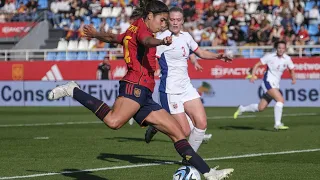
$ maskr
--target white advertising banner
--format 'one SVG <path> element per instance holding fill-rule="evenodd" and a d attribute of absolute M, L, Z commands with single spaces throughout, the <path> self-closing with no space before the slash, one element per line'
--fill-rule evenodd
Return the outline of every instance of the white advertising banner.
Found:
<path fill-rule="evenodd" d="M 255 83 L 251 83 L 247 80 L 214 80 L 205 79 L 201 80 L 192 80 L 192 83 L 201 95 L 202 101 L 206 107 L 237 106 L 240 104 L 245 104 L 258 103 L 259 100 L 263 93 L 262 87 L 260 89 L 261 80 L 257 80 Z M 58 85 L 66 83 L 65 81 L 54 82 L 34 81 L 0 81 L 0 106 L 79 106 L 80 104 L 71 98 L 67 97 L 56 101 L 51 101 L 47 99 L 47 95 L 50 90 L 51 89 Z M 285 106 L 316 107 L 320 107 L 320 80 L 300 80 L 294 85 L 292 85 L 290 80 L 282 80 L 280 84 L 280 88 L 283 94 L 285 101 Z M 102 100 L 111 106 L 118 95 L 119 81 L 77 81 L 82 90 Z M 155 101 L 158 102 L 158 94 L 157 89 L 159 81 L 157 81 L 156 87 L 153 96 Z"/>

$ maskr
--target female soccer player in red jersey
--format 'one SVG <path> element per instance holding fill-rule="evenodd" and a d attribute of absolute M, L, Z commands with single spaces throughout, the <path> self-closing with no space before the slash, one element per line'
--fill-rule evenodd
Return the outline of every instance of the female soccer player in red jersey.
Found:
<path fill-rule="evenodd" d="M 82 91 L 78 85 L 72 81 L 64 85 L 59 86 L 53 89 L 49 94 L 49 99 L 58 99 L 67 96 L 72 97 L 90 110 L 111 129 L 120 129 L 132 116 L 141 126 L 152 125 L 171 138 L 178 153 L 203 174 L 207 180 L 217 180 L 227 178 L 233 171 L 233 169 L 225 169 L 221 170 L 211 169 L 197 153 L 192 148 L 186 139 L 178 122 L 156 103 L 152 100 L 152 94 L 155 84 L 154 77 L 154 73 L 156 66 L 156 46 L 161 45 L 169 45 L 172 41 L 171 37 L 167 37 L 162 40 L 155 39 L 153 34 L 166 27 L 168 15 L 168 8 L 163 2 L 156 0 L 146 1 L 140 0 L 140 7 L 134 11 L 141 13 L 141 17 L 132 23 L 128 29 L 124 34 L 116 35 L 104 32 L 99 33 L 91 26 L 85 27 L 84 32 L 89 37 L 96 38 L 108 42 L 115 42 L 123 45 L 124 55 L 124 60 L 126 61 L 128 70 L 126 75 L 120 80 L 119 95 L 114 104 L 111 110 L 108 105 L 92 96 Z"/>

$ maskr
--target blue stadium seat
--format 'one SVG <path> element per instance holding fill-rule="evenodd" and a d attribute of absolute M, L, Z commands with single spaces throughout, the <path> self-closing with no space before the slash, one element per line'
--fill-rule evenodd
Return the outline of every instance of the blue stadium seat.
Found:
<path fill-rule="evenodd" d="M 56 60 L 66 60 L 66 53 L 64 52 L 58 52 L 56 58 Z"/>
<path fill-rule="evenodd" d="M 311 52 L 312 55 L 320 55 L 320 48 L 313 48 Z"/>
<path fill-rule="evenodd" d="M 310 35 L 314 35 L 318 33 L 318 25 L 316 24 L 309 24 L 308 31 Z"/>
<path fill-rule="evenodd" d="M 99 18 L 92 18 L 91 21 L 93 22 L 94 26 L 99 28 L 101 21 L 101 19 Z"/>
<path fill-rule="evenodd" d="M 68 52 L 66 56 L 66 60 L 76 60 L 77 58 L 77 52 Z"/>
<path fill-rule="evenodd" d="M 88 56 L 88 59 L 91 60 L 98 60 L 99 54 L 98 56 L 98 52 L 90 52 Z M 89 57 L 89 55 L 90 55 L 90 56 Z"/>
<path fill-rule="evenodd" d="M 263 49 L 255 49 L 253 50 L 253 54 L 252 58 L 261 58 L 264 54 L 264 53 Z"/>
<path fill-rule="evenodd" d="M 244 49 L 241 51 L 241 55 L 245 58 L 250 58 L 250 50 L 248 49 Z"/>
<path fill-rule="evenodd" d="M 48 0 L 38 0 L 38 4 L 40 9 L 44 9 L 48 8 Z"/>
<path fill-rule="evenodd" d="M 304 48 L 303 54 L 304 52 L 305 56 L 311 56 L 311 52 L 310 48 L 306 48 L 305 50 Z"/>
<path fill-rule="evenodd" d="M 56 60 L 56 58 L 57 54 L 54 52 L 48 52 L 46 58 L 46 60 Z"/>
<path fill-rule="evenodd" d="M 310 39 L 316 43 L 318 43 L 319 37 L 315 36 L 310 36 Z"/>
<path fill-rule="evenodd" d="M 307 1 L 305 5 L 305 9 L 303 10 L 307 11 L 310 11 L 315 4 L 315 1 Z"/>
<path fill-rule="evenodd" d="M 240 29 L 244 32 L 247 37 L 248 33 L 248 26 L 244 25 L 246 26 L 240 26 Z"/>
<path fill-rule="evenodd" d="M 75 25 L 78 29 L 80 27 L 81 21 L 80 19 L 77 19 L 73 22 L 75 22 Z"/>
<path fill-rule="evenodd" d="M 84 22 L 87 26 L 88 25 L 91 23 L 91 19 L 90 16 L 84 16 Z"/>
<path fill-rule="evenodd" d="M 103 60 L 104 58 L 107 54 L 105 51 L 100 51 L 98 57 L 99 60 Z"/>
<path fill-rule="evenodd" d="M 87 60 L 87 52 L 78 52 L 77 56 L 77 60 Z"/>

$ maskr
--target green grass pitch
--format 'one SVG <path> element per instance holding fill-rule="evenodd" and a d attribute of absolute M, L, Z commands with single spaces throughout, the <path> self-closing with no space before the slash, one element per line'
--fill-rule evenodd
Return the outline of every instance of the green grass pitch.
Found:
<path fill-rule="evenodd" d="M 173 173 L 182 165 L 169 163 L 181 160 L 169 139 L 165 135 L 158 133 L 150 144 L 144 143 L 144 136 L 145 128 L 140 128 L 136 123 L 131 126 L 127 124 L 118 131 L 109 129 L 87 110 L 82 107 L 63 108 L 51 107 L 0 107 L 0 179 L 21 179 L 70 180 L 74 179 L 83 180 L 171 180 Z M 211 140 L 200 147 L 199 153 L 203 158 L 208 159 L 208 164 L 212 167 L 219 165 L 221 169 L 231 167 L 235 170 L 230 180 L 320 180 L 320 108 L 284 108 L 283 122 L 291 128 L 289 130 L 277 132 L 273 130 L 273 108 L 271 107 L 264 112 L 253 114 L 235 120 L 231 118 L 236 108 L 207 108 L 208 124 L 207 132 L 213 135 Z M 158 165 L 159 162 L 167 162 L 167 164 Z M 254 157 L 244 157 L 240 155 L 248 155 Z M 258 154 L 260 153 L 274 153 L 272 154 Z"/>

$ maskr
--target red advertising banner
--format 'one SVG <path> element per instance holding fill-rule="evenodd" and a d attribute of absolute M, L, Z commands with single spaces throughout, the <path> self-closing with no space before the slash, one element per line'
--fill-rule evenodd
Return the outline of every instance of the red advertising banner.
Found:
<path fill-rule="evenodd" d="M 10 37 L 8 38 L 10 38 L 18 36 L 21 37 L 25 36 L 31 29 L 32 27 L 36 25 L 36 23 L 30 22 L 12 22 L 8 23 L 0 23 L 0 38 Z"/>
<path fill-rule="evenodd" d="M 96 80 L 96 72 L 98 65 L 102 61 L 44 61 L 30 62 L 22 61 L 20 62 L 0 62 L 0 80 L 48 80 L 52 81 L 67 80 Z M 204 68 L 202 72 L 196 71 L 193 65 L 189 61 L 189 75 L 191 79 L 244 79 L 247 75 L 250 69 L 260 59 L 236 59 L 231 63 L 225 63 L 221 61 L 205 60 L 199 60 L 199 64 Z M 320 79 L 320 58 L 295 58 L 294 61 L 297 79 Z M 111 74 L 113 79 L 120 79 L 125 75 L 127 70 L 125 62 L 121 60 L 111 61 Z M 263 77 L 266 67 L 261 66 L 256 73 L 259 78 Z M 287 70 L 282 77 L 285 79 L 291 78 Z"/>

